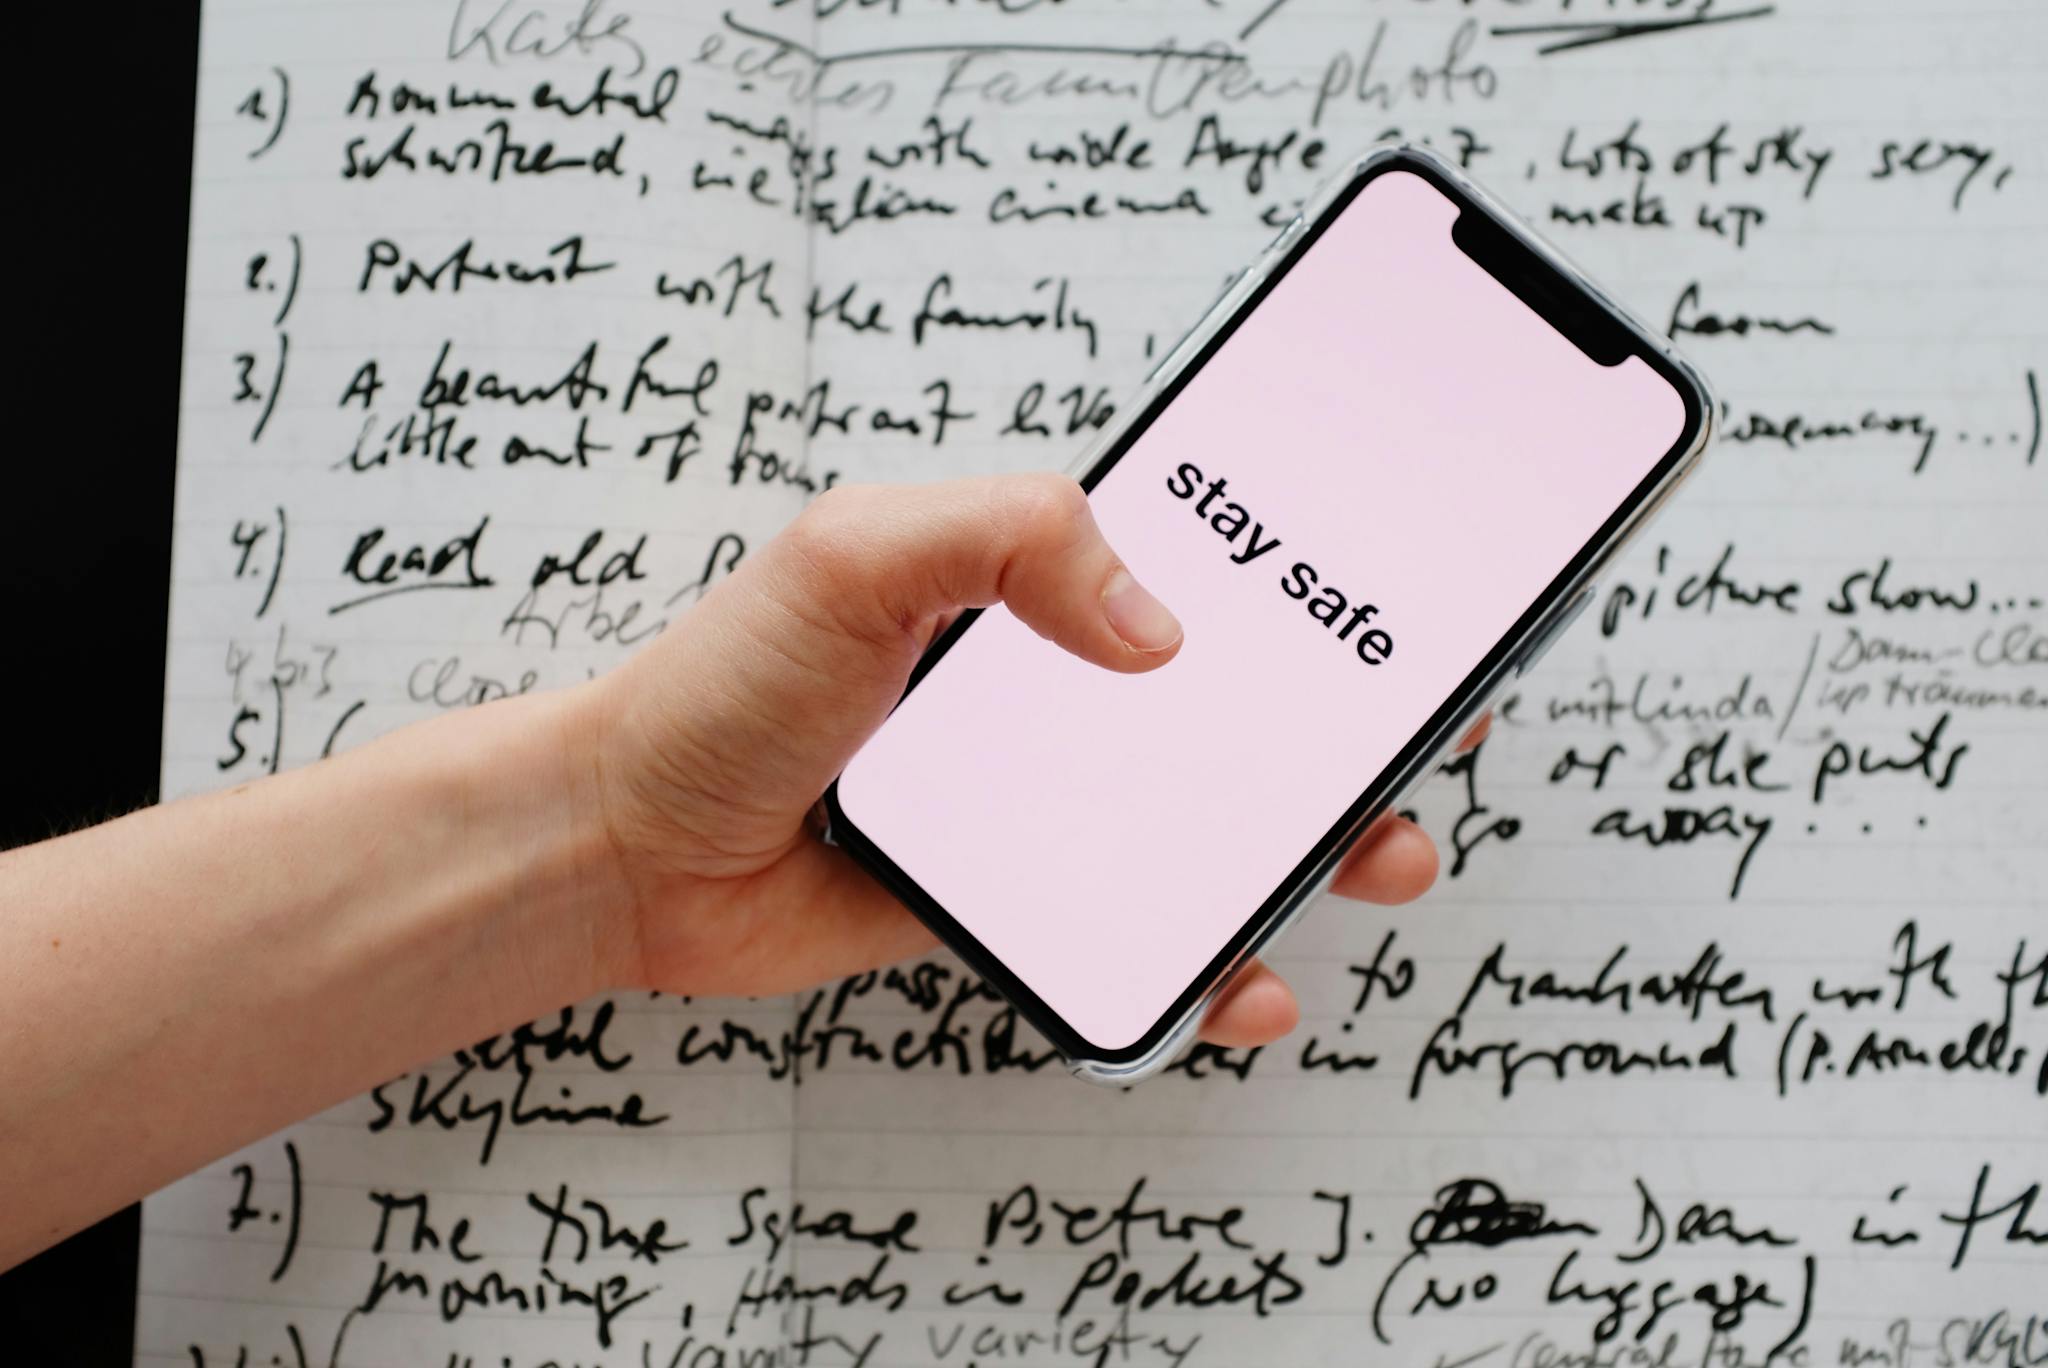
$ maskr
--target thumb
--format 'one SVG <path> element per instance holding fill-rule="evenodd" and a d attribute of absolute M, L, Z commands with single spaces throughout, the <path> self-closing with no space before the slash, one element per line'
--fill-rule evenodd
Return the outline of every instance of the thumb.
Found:
<path fill-rule="evenodd" d="M 1124 672 L 1148 671 L 1172 658 L 1183 639 L 1180 623 L 1123 565 L 1099 530 L 1081 486 L 1063 475 L 1033 474 L 962 480 L 915 487 L 838 487 L 814 502 L 782 538 L 789 585 L 831 616 L 832 623 L 862 642 L 918 640 L 936 618 L 958 609 L 986 607 L 999 601 L 1036 633 L 1091 663 Z"/>
<path fill-rule="evenodd" d="M 651 819 L 619 819 L 636 830 L 683 831 L 727 854 L 753 855 L 786 848 L 795 824 L 894 706 L 936 623 L 952 611 L 1004 602 L 1031 628 L 1088 661 L 1122 672 L 1146 671 L 1171 659 L 1182 640 L 1179 623 L 1125 569 L 1105 542 L 1077 483 L 1063 476 L 1035 475 L 977 479 L 914 487 L 843 487 L 826 493 L 757 556 L 751 557 L 645 651 L 605 678 L 603 697 L 613 700 L 595 758 Z"/>

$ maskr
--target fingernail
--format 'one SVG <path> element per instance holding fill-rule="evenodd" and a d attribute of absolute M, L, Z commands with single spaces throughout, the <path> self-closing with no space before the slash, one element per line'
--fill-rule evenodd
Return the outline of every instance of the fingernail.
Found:
<path fill-rule="evenodd" d="M 1124 569 L 1118 568 L 1110 578 L 1101 597 L 1105 617 L 1119 637 L 1133 649 L 1143 653 L 1153 653 L 1168 650 L 1182 638 L 1182 626 L 1171 612 Z"/>

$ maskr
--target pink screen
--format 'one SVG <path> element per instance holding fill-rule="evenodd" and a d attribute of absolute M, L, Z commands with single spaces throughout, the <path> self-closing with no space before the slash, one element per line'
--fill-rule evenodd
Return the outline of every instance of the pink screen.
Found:
<path fill-rule="evenodd" d="M 1093 509 L 1113 548 L 1186 628 L 1180 655 L 1153 674 L 1115 675 L 1071 658 L 995 607 L 967 630 L 847 769 L 838 798 L 854 824 L 1079 1034 L 1102 1050 L 1125 1049 L 1152 1028 L 1673 445 L 1685 424 L 1679 392 L 1638 357 L 1605 368 L 1586 356 L 1452 243 L 1457 205 L 1419 176 L 1395 170 L 1372 180 L 1091 492 Z"/>

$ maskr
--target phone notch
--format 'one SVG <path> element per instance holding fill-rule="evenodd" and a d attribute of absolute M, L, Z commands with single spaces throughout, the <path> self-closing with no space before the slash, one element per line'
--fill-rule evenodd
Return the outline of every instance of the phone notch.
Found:
<path fill-rule="evenodd" d="M 1617 318 L 1569 280 L 1548 260 L 1490 217 L 1466 206 L 1452 227 L 1453 244 L 1594 361 L 1603 366 L 1615 366 L 1637 351 L 1636 341 Z"/>

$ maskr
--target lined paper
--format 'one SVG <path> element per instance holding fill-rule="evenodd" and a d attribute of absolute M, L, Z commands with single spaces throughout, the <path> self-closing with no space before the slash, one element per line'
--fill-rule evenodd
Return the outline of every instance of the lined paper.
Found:
<path fill-rule="evenodd" d="M 1695 481 L 1611 577 L 1593 610 L 1500 705 L 1492 737 L 1414 800 L 1445 855 L 1439 887 L 1414 907 L 1322 906 L 1273 955 L 1303 997 L 1302 1029 L 1263 1051 L 1194 1050 L 1164 1077 L 1120 1095 L 1076 1085 L 1004 1007 L 945 956 L 773 1002 L 606 998 L 427 1067 L 205 1169 L 147 1203 L 137 1358 L 191 1364 L 1483 1364 L 1487 1366 L 2048 1362 L 2043 1141 L 2048 1104 L 2048 462 L 2042 456 L 2045 15 L 2034 5 L 1335 3 L 783 6 L 380 5 L 209 5 L 204 13 L 166 733 L 165 791 L 191 793 L 300 763 L 429 714 L 606 670 L 831 484 L 1064 466 L 1223 284 L 1341 159 L 1392 133 L 1452 154 L 1693 357 L 1718 386 L 1721 437 Z M 442 571 L 379 573 L 416 546 Z"/>

